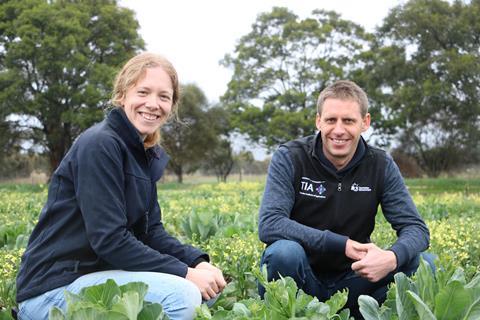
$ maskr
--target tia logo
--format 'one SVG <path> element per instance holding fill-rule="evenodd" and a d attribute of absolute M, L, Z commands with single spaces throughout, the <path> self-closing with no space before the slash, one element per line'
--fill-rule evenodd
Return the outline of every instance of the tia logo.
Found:
<path fill-rule="evenodd" d="M 325 186 L 324 185 L 325 181 L 316 181 L 306 177 L 302 177 L 300 183 L 300 189 L 299 193 L 303 195 L 318 198 L 326 198 L 325 194 L 327 190 Z"/>
<path fill-rule="evenodd" d="M 358 192 L 370 192 L 371 190 L 371 188 L 367 186 L 368 187 L 363 187 L 358 185 L 357 183 L 353 183 L 351 187 L 351 191 Z"/>

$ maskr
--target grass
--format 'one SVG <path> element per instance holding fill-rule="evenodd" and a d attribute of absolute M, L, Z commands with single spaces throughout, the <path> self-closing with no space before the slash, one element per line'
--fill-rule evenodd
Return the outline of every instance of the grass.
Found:
<path fill-rule="evenodd" d="M 4 191 L 5 192 L 27 193 L 27 194 L 40 192 L 44 189 L 44 185 L 42 184 L 19 183 L 18 183 L 0 183 L 0 192 Z"/>
<path fill-rule="evenodd" d="M 459 192 L 469 194 L 476 194 L 480 193 L 480 179 L 456 178 L 439 178 L 435 179 L 431 178 L 424 178 L 420 179 L 406 179 L 406 183 L 411 193 L 426 193 L 433 194 L 431 193 Z"/>

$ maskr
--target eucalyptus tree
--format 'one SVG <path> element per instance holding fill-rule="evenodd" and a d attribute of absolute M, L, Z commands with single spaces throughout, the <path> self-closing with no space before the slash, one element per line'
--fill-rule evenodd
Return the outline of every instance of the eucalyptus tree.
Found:
<path fill-rule="evenodd" d="M 474 1 L 412 0 L 394 8 L 384 20 L 376 35 L 371 51 L 363 55 L 365 67 L 358 77 L 366 86 L 373 108 L 380 117 L 372 122 L 388 141 L 394 137 L 400 141 L 403 152 L 414 156 L 425 171 L 431 176 L 436 176 L 442 172 L 466 163 L 478 161 L 480 150 L 478 142 L 480 138 L 480 18 L 480 1 Z"/>
<path fill-rule="evenodd" d="M 343 19 L 335 12 L 319 10 L 313 11 L 310 17 L 302 19 L 287 9 L 276 7 L 270 12 L 261 14 L 254 23 L 251 31 L 240 39 L 233 53 L 226 55 L 223 64 L 234 70 L 226 92 L 222 98 L 222 102 L 227 105 L 232 117 L 232 126 L 239 132 L 247 135 L 249 139 L 271 148 L 282 142 L 314 132 L 315 105 L 319 92 L 334 80 L 347 78 L 351 72 L 362 67 L 357 57 L 368 48 L 369 36 L 361 26 Z"/>
<path fill-rule="evenodd" d="M 56 0 L 5 0 L 0 3 L 0 109 L 8 115 L 6 119 L 32 143 L 43 147 L 49 158 L 51 171 L 55 169 L 75 138 L 81 131 L 103 118 L 103 110 L 109 99 L 114 75 L 123 63 L 145 46 L 138 32 L 139 26 L 132 11 L 121 7 L 113 0 L 92 0 L 78 1 Z"/>

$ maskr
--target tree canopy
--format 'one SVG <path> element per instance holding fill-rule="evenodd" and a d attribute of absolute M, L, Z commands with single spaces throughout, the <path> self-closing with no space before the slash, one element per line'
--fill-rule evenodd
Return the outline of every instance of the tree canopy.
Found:
<path fill-rule="evenodd" d="M 370 51 L 364 56 L 365 68 L 360 80 L 366 85 L 373 107 L 381 118 L 375 119 L 373 123 L 385 139 L 398 138 L 403 151 L 414 156 L 430 176 L 436 176 L 441 172 L 475 159 L 479 155 L 480 123 L 480 18 L 480 0 L 467 3 L 460 1 L 449 2 L 440 0 L 412 0 L 393 9 L 385 19 L 378 31 Z"/>
<path fill-rule="evenodd" d="M 209 108 L 208 102 L 204 93 L 197 85 L 192 84 L 182 86 L 182 93 L 178 109 L 178 114 L 180 121 L 170 121 L 162 127 L 162 144 L 170 156 L 169 167 L 177 177 L 178 182 L 182 183 L 184 174 L 194 172 L 203 164 L 203 160 L 209 157 L 212 150 L 215 149 L 220 140 L 220 136 L 224 131 L 225 120 L 223 112 L 220 108 Z"/>
<path fill-rule="evenodd" d="M 131 10 L 119 7 L 115 0 L 57 1 L 33 0 L 16 1 L 8 0 L 0 3 L 0 106 L 9 123 L 15 125 L 15 130 L 20 132 L 33 144 L 41 145 L 49 156 L 51 169 L 55 169 L 78 134 L 83 130 L 103 118 L 103 110 L 109 99 L 114 75 L 125 61 L 143 48 L 144 44 L 138 33 L 139 25 Z"/>
<path fill-rule="evenodd" d="M 234 157 L 232 148 L 231 143 L 228 139 L 219 139 L 216 144 L 216 145 L 207 155 L 206 162 L 204 166 L 205 169 L 214 173 L 217 178 L 217 181 L 222 182 L 226 182 L 228 176 L 231 172 L 233 168 L 234 164 Z"/>
<path fill-rule="evenodd" d="M 252 27 L 252 31 L 241 38 L 233 54 L 227 55 L 223 62 L 225 66 L 232 68 L 234 72 L 222 100 L 228 107 L 232 115 L 232 125 L 240 132 L 247 135 L 252 141 L 258 142 L 268 147 L 273 147 L 282 142 L 301 136 L 313 133 L 316 100 L 320 91 L 334 80 L 345 78 L 354 70 L 359 67 L 357 56 L 366 49 L 368 36 L 360 26 L 352 22 L 341 19 L 336 12 L 317 10 L 312 12 L 312 17 L 301 19 L 287 9 L 277 7 L 270 12 L 259 15 Z"/>
<path fill-rule="evenodd" d="M 232 116 L 232 125 L 239 132 L 247 135 L 249 139 L 271 148 L 285 141 L 314 133 L 315 102 L 321 90 L 338 79 L 352 79 L 365 89 L 370 101 L 375 143 L 385 146 L 398 141 L 401 149 L 408 156 L 413 156 L 428 175 L 435 176 L 463 164 L 478 161 L 480 153 L 480 80 L 480 1 L 412 0 L 393 8 L 374 34 L 369 34 L 353 22 L 342 20 L 337 13 L 318 10 L 312 12 L 311 17 L 300 19 L 286 8 L 274 8 L 271 12 L 260 15 L 252 26 L 251 32 L 241 38 L 233 53 L 226 56 L 223 63 L 235 71 L 221 100 L 227 105 Z"/>

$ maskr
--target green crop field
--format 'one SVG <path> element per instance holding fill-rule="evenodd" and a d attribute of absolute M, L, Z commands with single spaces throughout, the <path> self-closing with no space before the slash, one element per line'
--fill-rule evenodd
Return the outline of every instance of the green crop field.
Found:
<path fill-rule="evenodd" d="M 276 294 L 286 296 L 292 304 L 310 301 L 300 307 L 282 306 L 290 309 L 285 316 L 270 300 L 268 306 L 258 299 L 256 288 L 256 277 L 262 277 L 258 271 L 260 256 L 264 246 L 258 239 L 257 232 L 258 210 L 264 185 L 260 182 L 238 182 L 240 183 L 180 185 L 172 183 L 159 186 L 159 201 L 162 208 L 163 219 L 167 230 L 184 241 L 200 247 L 209 253 L 213 262 L 223 270 L 229 283 L 226 289 L 214 307 L 209 310 L 204 305 L 198 312 L 197 319 L 260 319 L 272 317 L 283 319 L 302 316 L 306 319 L 348 319 L 343 315 L 334 317 L 344 296 L 339 294 L 336 301 L 328 302 L 329 316 L 317 317 L 311 315 L 321 313 L 322 306 L 313 300 L 296 297 L 292 300 L 292 284 L 286 280 L 270 287 L 272 297 Z M 442 179 L 432 179 L 407 180 L 407 185 L 421 214 L 428 224 L 431 234 L 431 251 L 438 256 L 437 265 L 442 267 L 432 283 L 441 296 L 451 282 L 455 283 L 456 295 L 470 297 L 469 303 L 460 302 L 451 311 L 435 305 L 435 299 L 422 296 L 421 283 L 409 282 L 411 291 L 425 301 L 424 306 L 419 302 L 411 303 L 410 310 L 432 309 L 432 316 L 439 317 L 450 311 L 444 319 L 480 319 L 480 293 L 480 221 L 477 216 L 480 209 L 480 180 Z M 0 319 L 8 319 L 10 308 L 15 306 L 15 275 L 26 243 L 47 196 L 47 185 L 22 185 L 6 184 L 0 186 Z M 383 247 L 389 247 L 396 235 L 380 213 L 377 217 L 377 224 L 372 241 Z M 386 311 L 378 308 L 378 317 L 365 317 L 369 319 L 396 319 L 400 310 Z M 392 289 L 390 293 L 400 295 L 399 290 Z M 460 294 L 461 289 L 465 291 L 465 296 Z"/>

